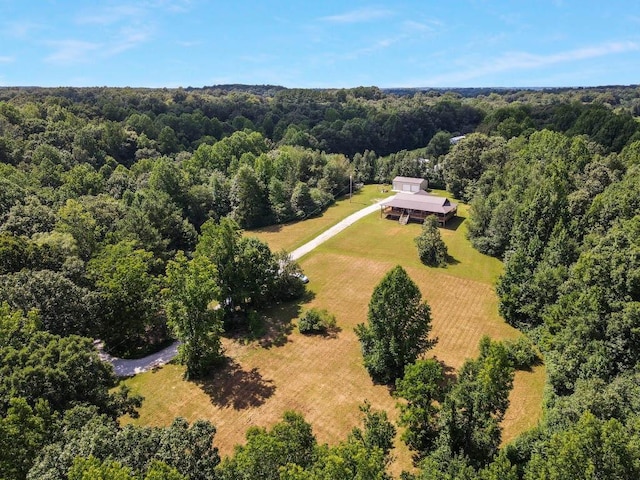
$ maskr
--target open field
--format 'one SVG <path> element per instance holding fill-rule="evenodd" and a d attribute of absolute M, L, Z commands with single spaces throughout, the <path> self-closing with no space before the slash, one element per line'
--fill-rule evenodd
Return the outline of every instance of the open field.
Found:
<path fill-rule="evenodd" d="M 386 197 L 393 195 L 388 186 L 376 185 L 366 185 L 353 194 L 351 199 L 346 196 L 339 199 L 326 211 L 322 215 L 298 222 L 294 222 L 282 225 L 275 225 L 246 232 L 248 235 L 255 236 L 268 243 L 273 251 L 284 249 L 289 252 L 311 240 L 349 215 Z"/>
<path fill-rule="evenodd" d="M 372 214 L 325 243 L 301 259 L 300 263 L 309 278 L 310 300 L 298 305 L 286 305 L 268 312 L 269 334 L 262 341 L 247 343 L 227 339 L 224 344 L 231 363 L 210 381 L 198 385 L 181 380 L 182 368 L 170 364 L 154 373 L 143 374 L 127 381 L 134 391 L 142 393 L 146 398 L 138 424 L 166 425 L 178 414 L 190 420 L 209 418 L 219 430 L 215 440 L 223 455 L 231 453 L 233 445 L 243 442 L 245 429 L 252 425 L 268 426 L 278 421 L 286 410 L 298 410 L 312 424 L 319 441 L 331 443 L 344 438 L 359 421 L 358 406 L 367 398 L 375 408 L 385 409 L 393 420 L 397 417 L 395 402 L 385 387 L 373 385 L 363 366 L 358 342 L 352 328 L 365 320 L 371 291 L 386 272 L 396 264 L 402 264 L 417 284 L 432 310 L 433 334 L 439 338 L 437 346 L 426 354 L 435 356 L 452 369 L 456 369 L 468 358 L 476 355 L 478 340 L 485 334 L 497 339 L 517 337 L 518 332 L 503 322 L 497 312 L 497 300 L 492 285 L 501 270 L 501 263 L 472 249 L 465 237 L 465 223 L 460 221 L 441 231 L 454 262 L 444 269 L 427 268 L 419 262 L 413 241 L 422 226 L 413 224 L 403 226 Z M 536 424 L 541 414 L 542 389 L 545 374 L 543 366 L 531 372 L 518 372 L 510 406 L 503 424 L 505 441 Z M 340 331 L 333 337 L 304 336 L 286 325 L 310 306 L 326 308 L 336 315 Z M 273 233 L 259 235 L 273 246 L 280 242 L 279 248 L 292 249 L 314 236 L 300 230 L 305 223 L 282 227 L 278 233 L 287 239 L 281 240 Z M 410 453 L 401 446 L 394 451 L 393 474 L 410 468 Z M 466 217 L 464 206 L 459 215 Z"/>

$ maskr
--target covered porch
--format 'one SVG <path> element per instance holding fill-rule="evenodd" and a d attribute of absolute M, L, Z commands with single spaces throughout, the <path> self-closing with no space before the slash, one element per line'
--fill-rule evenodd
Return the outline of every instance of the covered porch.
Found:
<path fill-rule="evenodd" d="M 423 191 L 414 194 L 400 193 L 393 197 L 381 205 L 381 216 L 390 219 L 399 221 L 402 225 L 411 222 L 416 222 L 423 223 L 426 217 L 430 215 L 435 216 L 440 226 L 445 226 L 447 222 L 456 216 L 457 212 L 457 204 L 450 202 L 447 198 L 435 196 Z"/>

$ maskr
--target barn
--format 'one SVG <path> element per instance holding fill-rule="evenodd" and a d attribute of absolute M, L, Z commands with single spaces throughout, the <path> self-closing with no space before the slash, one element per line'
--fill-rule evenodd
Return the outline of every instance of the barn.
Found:
<path fill-rule="evenodd" d="M 396 176 L 392 182 L 392 191 L 400 192 L 404 192 L 415 193 L 421 190 L 427 190 L 428 186 L 428 182 L 427 179 L 410 177 Z"/>

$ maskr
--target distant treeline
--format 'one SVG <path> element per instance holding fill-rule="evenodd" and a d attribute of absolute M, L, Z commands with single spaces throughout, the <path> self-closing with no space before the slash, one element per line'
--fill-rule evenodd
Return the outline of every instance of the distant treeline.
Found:
<path fill-rule="evenodd" d="M 203 283 L 183 278 L 218 278 L 215 300 L 236 313 L 279 301 L 283 281 L 299 293 L 281 258 L 256 239 L 243 239 L 239 230 L 315 216 L 349 189 L 349 182 L 388 182 L 396 175 L 419 176 L 471 205 L 468 234 L 476 249 L 505 260 L 505 272 L 497 284 L 501 313 L 509 323 L 526 331 L 541 350 L 549 374 L 544 419 L 538 427 L 501 450 L 499 419 L 507 400 L 501 397 L 499 409 L 486 403 L 493 390 L 491 354 L 469 364 L 445 411 L 428 401 L 416 422 L 438 432 L 437 442 L 414 442 L 420 471 L 402 478 L 510 479 L 563 478 L 637 478 L 640 474 L 640 243 L 640 123 L 640 87 L 533 90 L 460 91 L 394 92 L 372 87 L 324 90 L 235 85 L 188 89 L 94 88 L 0 88 L 0 470 L 6 478 L 84 478 L 81 473 L 122 468 L 139 478 L 233 478 L 268 464 L 270 478 L 384 478 L 390 433 L 386 418 L 365 410 L 365 427 L 330 449 L 316 446 L 305 421 L 291 413 L 272 431 L 250 431 L 248 445 L 222 467 L 212 440 L 216 428 L 203 421 L 190 426 L 180 419 L 165 429 L 122 427 L 115 421 L 122 413 L 134 413 L 140 399 L 124 391 L 114 392 L 115 379 L 84 336 L 100 335 L 113 350 L 131 354 L 167 337 L 167 289 L 174 292 L 172 316 L 189 320 L 187 302 L 202 295 L 177 295 Z M 198 249 L 216 268 L 199 264 Z M 466 136 L 453 146 L 451 136 Z"/>

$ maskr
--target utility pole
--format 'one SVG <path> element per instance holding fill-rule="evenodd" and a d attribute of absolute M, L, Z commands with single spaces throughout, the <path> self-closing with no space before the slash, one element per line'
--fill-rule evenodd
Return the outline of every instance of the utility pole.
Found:
<path fill-rule="evenodd" d="M 352 174 L 350 174 L 350 185 L 349 200 L 351 204 L 352 192 Z"/>

